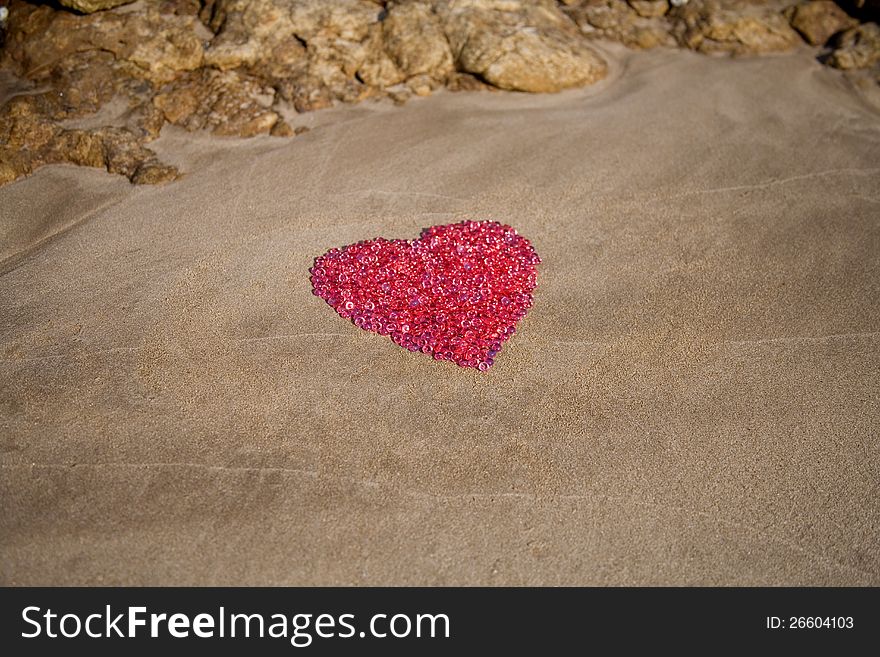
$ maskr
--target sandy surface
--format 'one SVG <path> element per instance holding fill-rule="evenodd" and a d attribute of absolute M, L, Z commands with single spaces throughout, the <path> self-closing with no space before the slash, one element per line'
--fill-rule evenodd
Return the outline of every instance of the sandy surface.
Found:
<path fill-rule="evenodd" d="M 169 131 L 158 144 L 163 156 L 191 173 L 170 187 L 137 187 L 104 172 L 58 165 L 0 190 L 0 414 L 0 582 L 7 584 L 880 584 L 880 116 L 809 53 L 730 62 L 678 51 L 621 56 L 612 78 L 593 88 L 549 96 L 444 93 L 400 108 L 369 104 L 306 115 L 314 130 L 296 139 L 219 140 Z M 534 307 L 487 375 L 432 361 L 345 322 L 311 293 L 307 270 L 314 257 L 331 247 L 374 236 L 415 237 L 423 226 L 484 217 L 510 223 L 532 240 L 542 258 Z"/>

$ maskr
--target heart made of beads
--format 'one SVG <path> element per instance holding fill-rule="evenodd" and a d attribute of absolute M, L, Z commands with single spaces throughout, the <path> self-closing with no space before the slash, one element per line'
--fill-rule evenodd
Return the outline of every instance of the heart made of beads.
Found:
<path fill-rule="evenodd" d="M 342 317 L 351 319 L 356 326 L 390 337 L 394 342 L 411 351 L 420 351 L 440 360 L 450 360 L 461 366 L 488 370 L 504 342 L 515 332 L 515 326 L 532 304 L 532 292 L 536 284 L 536 265 L 541 261 L 531 244 L 511 227 L 490 221 L 465 222 L 426 228 L 418 239 L 408 240 L 378 238 L 331 250 L 316 259 L 310 271 L 314 294 L 328 302 Z"/>

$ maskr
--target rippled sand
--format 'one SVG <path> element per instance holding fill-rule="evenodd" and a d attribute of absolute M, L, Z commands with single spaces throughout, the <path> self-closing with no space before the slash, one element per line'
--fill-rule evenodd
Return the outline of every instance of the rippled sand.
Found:
<path fill-rule="evenodd" d="M 221 140 L 169 130 L 156 147 L 189 175 L 168 187 L 138 187 L 101 171 L 56 165 L 0 190 L 0 556 L 3 584 L 880 584 L 880 114 L 806 51 L 761 59 L 720 60 L 683 52 L 619 53 L 613 76 L 593 88 L 544 97 L 501 93 L 441 94 L 398 107 L 368 104 L 299 116 L 314 129 L 295 139 Z M 542 255 L 535 305 L 487 375 L 434 361 L 346 323 L 310 291 L 307 269 L 329 247 L 373 237 L 415 237 L 422 227 L 465 218 L 495 219 L 517 226 Z"/>

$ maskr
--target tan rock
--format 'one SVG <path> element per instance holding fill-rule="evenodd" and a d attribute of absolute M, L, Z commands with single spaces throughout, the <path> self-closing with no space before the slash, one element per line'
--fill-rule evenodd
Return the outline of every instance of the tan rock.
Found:
<path fill-rule="evenodd" d="M 386 17 L 382 23 L 384 49 L 406 77 L 425 75 L 438 79 L 444 79 L 454 71 L 452 52 L 439 19 L 427 4 L 414 3 L 396 4 L 391 6 Z"/>
<path fill-rule="evenodd" d="M 383 51 L 379 23 L 381 6 L 365 0 L 212 0 L 202 15 L 216 35 L 206 53 L 205 63 L 222 70 L 246 68 L 250 74 L 272 84 L 284 99 L 293 102 L 299 111 L 326 107 L 336 100 L 351 102 L 365 96 L 364 84 L 354 78 L 359 72 L 375 86 L 396 82 L 399 75 Z"/>
<path fill-rule="evenodd" d="M 277 83 L 278 94 L 285 100 L 292 103 L 297 112 L 313 111 L 327 108 L 333 105 L 334 97 L 331 92 L 320 80 L 305 76 L 299 78 L 290 78 Z"/>
<path fill-rule="evenodd" d="M 564 10 L 588 37 L 607 39 L 620 42 L 629 47 L 645 49 L 661 46 L 675 46 L 676 42 L 672 36 L 670 23 L 662 14 L 656 11 L 652 13 L 644 8 L 640 11 L 623 0 L 589 0 L 574 3 Z M 663 14 L 669 8 L 667 3 L 648 2 L 639 4 L 655 5 L 663 4 Z"/>
<path fill-rule="evenodd" d="M 60 126 L 52 123 L 51 119 L 47 118 L 44 106 L 48 104 L 46 94 L 29 94 L 16 96 L 6 102 L 0 109 L 0 145 L 30 153 L 39 153 L 48 149 L 56 136 L 61 130 Z"/>
<path fill-rule="evenodd" d="M 154 152 L 143 146 L 136 136 L 125 130 L 114 128 L 104 128 L 99 133 L 102 143 L 106 168 L 111 173 L 117 173 L 125 176 L 136 183 L 149 184 L 171 180 L 179 175 L 176 168 L 159 163 Z"/>
<path fill-rule="evenodd" d="M 344 101 L 358 98 L 358 94 L 353 83 L 355 75 L 369 54 L 369 48 L 375 48 L 379 45 L 370 38 L 374 32 L 370 28 L 378 23 L 380 8 L 373 3 L 355 0 L 336 0 L 329 2 L 322 0 L 300 0 L 291 4 L 292 20 L 297 30 L 296 35 L 306 43 L 308 62 L 308 79 L 318 81 L 329 89 L 332 96 Z"/>
<path fill-rule="evenodd" d="M 666 14 L 669 8 L 669 4 L 667 0 L 628 0 L 628 4 L 632 7 L 639 16 L 647 18 L 653 18 L 662 16 Z"/>
<path fill-rule="evenodd" d="M 403 2 L 390 4 L 386 9 L 376 3 L 364 0 L 215 0 L 210 5 L 209 25 L 218 32 L 206 54 L 206 63 L 221 69 L 246 67 L 250 73 L 269 82 L 300 111 L 324 108 L 334 101 L 355 102 L 413 77 L 426 75 L 442 81 L 453 72 L 452 55 L 440 22 L 427 3 Z"/>
<path fill-rule="evenodd" d="M 396 85 L 390 88 L 386 91 L 388 97 L 397 105 L 401 105 L 407 102 L 413 95 L 411 90 L 406 85 L 400 84 L 401 85 Z"/>
<path fill-rule="evenodd" d="M 153 100 L 154 105 L 162 111 L 167 121 L 191 131 L 207 129 L 218 135 L 246 137 L 269 133 L 279 119 L 279 115 L 270 109 L 274 100 L 274 91 L 263 86 L 259 80 L 235 71 L 219 71 L 214 69 L 205 68 L 184 76 L 165 87 Z"/>
<path fill-rule="evenodd" d="M 842 69 L 859 69 L 872 67 L 880 63 L 880 26 L 876 23 L 865 23 L 841 33 L 838 38 L 829 62 L 832 66 Z"/>
<path fill-rule="evenodd" d="M 140 12 L 101 12 L 85 16 L 80 16 L 42 6 L 32 11 L 17 6 L 10 22 L 14 30 L 6 40 L 10 56 L 20 64 L 29 78 L 53 68 L 65 67 L 64 59 L 78 53 L 101 51 L 113 55 L 115 65 L 124 68 L 127 74 L 161 83 L 169 81 L 182 72 L 197 69 L 203 62 L 203 46 L 197 32 L 199 25 L 197 17 L 163 13 L 151 6 Z"/>
<path fill-rule="evenodd" d="M 845 29 L 855 26 L 858 22 L 845 12 L 834 2 L 830 0 L 819 0 L 792 7 L 787 13 L 792 27 L 800 33 L 807 42 L 813 45 L 823 45 L 835 34 Z"/>
<path fill-rule="evenodd" d="M 46 162 L 59 162 L 70 163 L 82 166 L 101 167 L 105 165 L 104 141 L 100 133 L 81 130 L 60 130 L 54 136 L 42 156 Z"/>
<path fill-rule="evenodd" d="M 173 181 L 180 177 L 180 173 L 175 167 L 163 164 L 157 161 L 151 160 L 141 164 L 130 177 L 131 182 L 135 184 L 149 184 L 151 185 L 162 184 Z"/>
<path fill-rule="evenodd" d="M 134 0 L 58 0 L 61 5 L 74 10 L 87 14 L 116 7 L 122 5 L 134 2 Z"/>
<path fill-rule="evenodd" d="M 407 85 L 414 94 L 422 97 L 430 95 L 439 85 L 430 75 L 418 75 L 407 80 Z"/>
<path fill-rule="evenodd" d="M 156 14 L 148 14 L 153 20 L 136 23 L 127 28 L 123 27 L 126 33 L 122 47 L 118 49 L 119 56 L 138 68 L 137 72 L 152 81 L 161 83 L 174 79 L 180 72 L 191 71 L 200 67 L 203 59 L 203 45 L 195 30 L 196 18 L 175 18 L 171 21 Z M 128 44 L 134 40 L 133 47 L 129 50 Z M 100 46 L 100 42 L 96 39 L 96 45 Z"/>
<path fill-rule="evenodd" d="M 273 126 L 270 131 L 270 134 L 275 137 L 291 137 L 295 135 L 295 130 L 285 121 L 279 118 L 279 119 Z"/>
<path fill-rule="evenodd" d="M 440 21 L 428 5 L 417 2 L 391 4 L 381 22 L 371 27 L 371 37 L 368 43 L 366 59 L 358 71 L 358 77 L 366 84 L 381 88 L 391 87 L 410 78 L 427 76 L 438 81 L 446 80 L 454 70 L 452 54 Z M 429 93 L 436 85 L 430 83 L 417 85 L 420 91 Z"/>
<path fill-rule="evenodd" d="M 382 25 L 377 25 L 372 31 L 367 55 L 357 72 L 357 77 L 366 84 L 374 87 L 383 88 L 393 86 L 405 80 L 406 75 L 395 62 L 386 50 L 384 45 L 383 30 Z"/>
<path fill-rule="evenodd" d="M 517 0 L 447 0 L 435 3 L 435 9 L 440 16 L 459 70 L 476 75 L 503 89 L 534 92 L 551 92 L 592 83 L 604 77 L 607 71 L 606 63 L 586 42 L 567 18 L 560 12 L 555 3 L 548 0 L 529 2 Z"/>
<path fill-rule="evenodd" d="M 0 186 L 12 182 L 18 178 L 31 172 L 15 166 L 12 161 L 15 155 L 11 150 L 0 146 Z"/>
<path fill-rule="evenodd" d="M 747 55 L 786 51 L 800 43 L 800 39 L 781 12 L 785 7 L 785 2 L 760 2 L 756 0 L 692 0 L 686 4 L 670 10 L 670 15 L 675 23 L 675 33 L 681 45 L 706 54 L 724 53 L 734 55 Z"/>
<path fill-rule="evenodd" d="M 94 129 L 67 129 L 51 118 L 55 101 L 52 92 L 16 96 L 8 101 L 0 110 L 0 185 L 26 175 L 43 165 L 64 163 L 105 168 L 110 172 L 124 175 L 135 182 L 155 182 L 172 179 L 178 175 L 176 168 L 159 163 L 154 152 L 143 146 L 144 137 L 122 127 L 102 127 Z"/>
<path fill-rule="evenodd" d="M 224 70 L 247 66 L 255 66 L 272 60 L 274 54 L 282 53 L 281 66 L 289 66 L 305 57 L 305 45 L 296 38 L 296 27 L 292 21 L 289 3 L 278 0 L 213 0 L 209 5 L 211 9 L 209 17 L 203 13 L 203 18 L 207 18 L 209 26 L 216 34 L 205 54 L 205 64 Z M 286 45 L 293 43 L 300 47 Z"/>

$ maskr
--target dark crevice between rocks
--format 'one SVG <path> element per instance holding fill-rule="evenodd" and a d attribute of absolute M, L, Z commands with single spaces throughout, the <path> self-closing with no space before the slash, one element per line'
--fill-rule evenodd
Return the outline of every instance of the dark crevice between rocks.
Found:
<path fill-rule="evenodd" d="M 839 0 L 835 3 L 838 5 L 851 16 L 861 22 L 877 22 L 880 18 L 880 1 L 874 0 Z"/>

